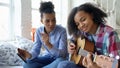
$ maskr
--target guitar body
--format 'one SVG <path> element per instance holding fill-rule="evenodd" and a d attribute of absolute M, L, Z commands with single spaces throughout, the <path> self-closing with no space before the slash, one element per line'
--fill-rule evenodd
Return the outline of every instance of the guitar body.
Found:
<path fill-rule="evenodd" d="M 74 64 L 82 65 L 82 62 L 83 56 L 79 55 L 78 53 L 80 48 L 88 51 L 93 53 L 94 51 L 94 43 L 89 41 L 84 38 L 82 39 L 79 37 L 77 40 L 76 52 L 75 53 L 71 55 L 71 61 L 74 61 L 76 63 Z"/>
<path fill-rule="evenodd" d="M 94 43 L 93 43 L 89 41 L 84 38 L 85 39 L 78 38 L 77 41 L 76 52 L 71 55 L 70 60 L 74 62 L 74 63 L 78 65 L 82 65 L 82 63 L 83 57 L 88 56 L 86 55 L 90 52 L 94 53 Z M 113 68 L 112 66 L 114 61 L 113 58 L 111 58 L 106 56 L 107 58 L 109 59 L 103 59 L 105 58 L 101 57 L 98 55 L 92 54 L 94 55 L 93 58 L 93 62 L 98 63 L 100 63 L 98 65 L 102 68 Z M 118 67 L 118 64 L 116 63 L 114 68 L 119 68 Z M 110 62 L 110 60 L 111 60 L 111 61 Z M 104 57 L 105 57 L 105 56 L 104 56 Z"/>

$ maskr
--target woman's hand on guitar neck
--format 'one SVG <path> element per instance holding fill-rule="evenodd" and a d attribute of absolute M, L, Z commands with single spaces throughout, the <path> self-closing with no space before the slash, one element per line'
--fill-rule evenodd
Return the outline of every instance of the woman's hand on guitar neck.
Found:
<path fill-rule="evenodd" d="M 99 66 L 94 62 L 92 60 L 92 54 L 89 53 L 86 57 L 85 56 L 82 62 L 82 65 L 86 67 L 87 68 L 103 68 Z"/>
<path fill-rule="evenodd" d="M 84 58 L 82 62 L 83 66 L 85 66 L 87 68 L 120 68 L 118 67 L 119 63 L 118 65 L 119 60 L 116 64 L 117 59 L 116 62 L 114 58 L 112 58 L 102 55 L 97 55 L 97 57 L 96 61 L 93 62 L 92 58 L 92 54 L 90 53 L 85 57 Z M 115 65 L 114 67 L 114 63 L 115 61 Z"/>
<path fill-rule="evenodd" d="M 73 54 L 75 51 L 75 44 L 70 42 L 69 41 L 68 48 L 68 52 L 69 54 Z"/>

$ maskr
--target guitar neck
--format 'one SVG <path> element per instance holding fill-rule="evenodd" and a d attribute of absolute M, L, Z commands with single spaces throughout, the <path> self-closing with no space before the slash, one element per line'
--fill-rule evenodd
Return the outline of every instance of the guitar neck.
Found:
<path fill-rule="evenodd" d="M 118 68 L 118 63 L 113 61 L 109 61 L 99 57 L 98 57 L 98 55 L 92 54 L 93 55 L 93 62 L 97 63 L 97 62 L 105 66 L 105 67 L 102 67 L 102 68 Z M 78 54 L 84 57 L 87 56 L 88 53 L 89 53 L 88 51 L 81 48 L 79 50 Z M 112 58 L 109 58 L 109 59 L 112 59 Z M 116 64 L 114 65 L 114 64 Z M 114 66 L 114 67 L 113 67 Z"/>
<path fill-rule="evenodd" d="M 86 57 L 89 52 L 88 51 L 81 48 L 80 47 L 78 54 L 85 57 L 85 55 Z M 93 55 L 94 58 L 95 56 L 95 54 L 91 54 Z"/>

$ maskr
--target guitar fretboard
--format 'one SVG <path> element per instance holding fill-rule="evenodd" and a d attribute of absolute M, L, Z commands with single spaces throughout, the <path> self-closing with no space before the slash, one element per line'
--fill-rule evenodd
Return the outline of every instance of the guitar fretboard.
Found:
<path fill-rule="evenodd" d="M 85 57 L 85 55 L 86 57 L 89 52 L 88 51 L 81 48 L 80 47 L 78 54 Z M 93 56 L 94 58 L 94 53 Z"/>

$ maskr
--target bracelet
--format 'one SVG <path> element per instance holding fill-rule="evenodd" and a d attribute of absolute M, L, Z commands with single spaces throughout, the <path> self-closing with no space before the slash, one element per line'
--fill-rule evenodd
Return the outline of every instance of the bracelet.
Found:
<path fill-rule="evenodd" d="M 118 60 L 118 68 L 120 68 L 120 60 Z"/>
<path fill-rule="evenodd" d="M 115 68 L 117 63 L 118 63 L 118 60 L 116 59 L 114 59 L 112 66 L 112 68 Z M 118 66 L 118 68 L 119 68 L 119 67 Z"/>

